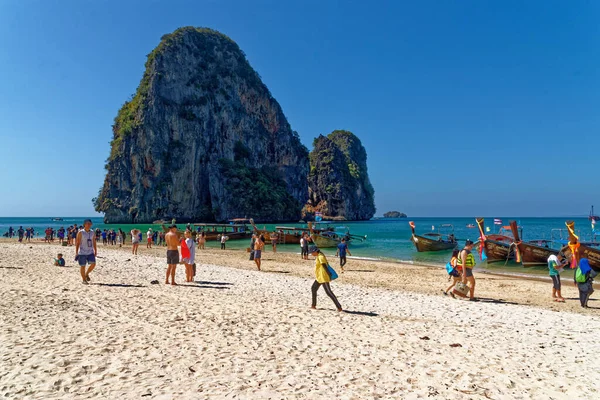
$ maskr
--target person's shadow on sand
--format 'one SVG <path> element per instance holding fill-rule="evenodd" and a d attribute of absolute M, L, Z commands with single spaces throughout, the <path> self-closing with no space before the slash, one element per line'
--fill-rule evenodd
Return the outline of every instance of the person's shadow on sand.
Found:
<path fill-rule="evenodd" d="M 376 317 L 379 315 L 376 313 L 372 312 L 354 311 L 347 310 L 343 310 L 342 312 L 347 314 L 365 316 L 372 317 Z"/>
<path fill-rule="evenodd" d="M 90 285 L 102 286 L 109 287 L 114 287 L 133 288 L 143 288 L 147 286 L 143 285 L 123 284 L 119 283 L 90 283 Z"/>

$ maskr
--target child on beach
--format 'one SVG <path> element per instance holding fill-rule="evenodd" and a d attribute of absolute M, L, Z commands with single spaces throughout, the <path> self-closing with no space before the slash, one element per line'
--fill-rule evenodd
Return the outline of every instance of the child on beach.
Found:
<path fill-rule="evenodd" d="M 560 272 L 562 272 L 565 265 L 562 253 L 557 255 L 551 255 L 548 259 L 549 276 L 551 277 L 553 284 L 552 294 L 552 298 L 557 302 L 565 302 L 565 300 L 561 294 L 561 287 Z"/>
<path fill-rule="evenodd" d="M 55 266 L 59 266 L 64 267 L 65 265 L 65 260 L 62 253 L 60 253 L 56 256 L 58 257 L 54 259 L 54 264 Z"/>
<path fill-rule="evenodd" d="M 462 266 L 458 265 L 459 250 L 455 249 L 452 254 L 450 262 L 446 265 L 446 269 L 450 278 L 447 279 L 452 280 L 452 284 L 443 292 L 445 296 L 449 294 L 453 297 L 455 297 L 451 290 L 457 283 L 461 281 L 462 271 Z"/>

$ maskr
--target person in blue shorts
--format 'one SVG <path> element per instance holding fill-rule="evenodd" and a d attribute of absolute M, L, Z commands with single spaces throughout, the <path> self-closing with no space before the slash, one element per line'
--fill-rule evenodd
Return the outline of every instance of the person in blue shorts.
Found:
<path fill-rule="evenodd" d="M 90 281 L 89 275 L 96 266 L 97 246 L 96 248 L 95 232 L 91 230 L 92 222 L 90 219 L 85 219 L 83 228 L 77 233 L 76 240 L 76 255 L 75 259 L 79 262 L 81 276 L 85 285 Z M 86 272 L 86 266 L 89 265 L 89 266 Z"/>

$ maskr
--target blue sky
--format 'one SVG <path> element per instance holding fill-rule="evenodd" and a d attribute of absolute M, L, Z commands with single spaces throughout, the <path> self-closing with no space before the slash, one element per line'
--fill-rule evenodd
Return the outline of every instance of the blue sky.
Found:
<path fill-rule="evenodd" d="M 94 215 L 91 200 L 102 185 L 113 120 L 120 106 L 135 90 L 142 75 L 146 56 L 158 43 L 162 35 L 184 25 L 205 26 L 220 30 L 238 43 L 282 107 L 290 123 L 310 149 L 314 136 L 340 128 L 356 132 L 368 151 L 370 177 L 375 188 L 378 214 L 394 209 L 416 216 L 462 216 L 485 215 L 555 216 L 586 214 L 594 202 L 600 207 L 600 187 L 598 180 L 600 109 L 600 2 L 588 1 L 346 1 L 149 1 L 1 0 L 0 5 L 0 157 L 3 166 L 1 176 L 0 216 Z"/>

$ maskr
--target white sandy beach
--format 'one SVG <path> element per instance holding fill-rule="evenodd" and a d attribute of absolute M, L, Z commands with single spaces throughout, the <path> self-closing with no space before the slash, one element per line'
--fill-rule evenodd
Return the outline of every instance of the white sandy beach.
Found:
<path fill-rule="evenodd" d="M 600 371 L 600 319 L 597 311 L 578 313 L 531 306 L 488 302 L 472 303 L 430 294 L 356 284 L 350 270 L 331 285 L 343 307 L 350 312 L 338 313 L 321 289 L 318 310 L 309 309 L 312 264 L 304 264 L 305 278 L 279 267 L 278 255 L 266 257 L 263 272 L 254 271 L 249 261 L 246 269 L 214 265 L 215 258 L 227 266 L 226 257 L 211 256 L 217 251 L 198 252 L 196 284 L 184 284 L 184 267 L 178 267 L 178 287 L 164 285 L 165 263 L 162 248 L 146 255 L 133 256 L 126 251 L 100 247 L 98 268 L 91 275 L 93 285 L 83 285 L 71 249 L 52 245 L 0 244 L 0 397 L 13 399 L 124 398 L 179 399 L 225 398 L 260 399 L 266 398 L 347 399 L 372 398 L 501 399 L 598 399 Z M 61 249 L 66 255 L 68 268 L 52 266 L 52 259 Z M 160 285 L 149 284 L 156 278 Z"/>

